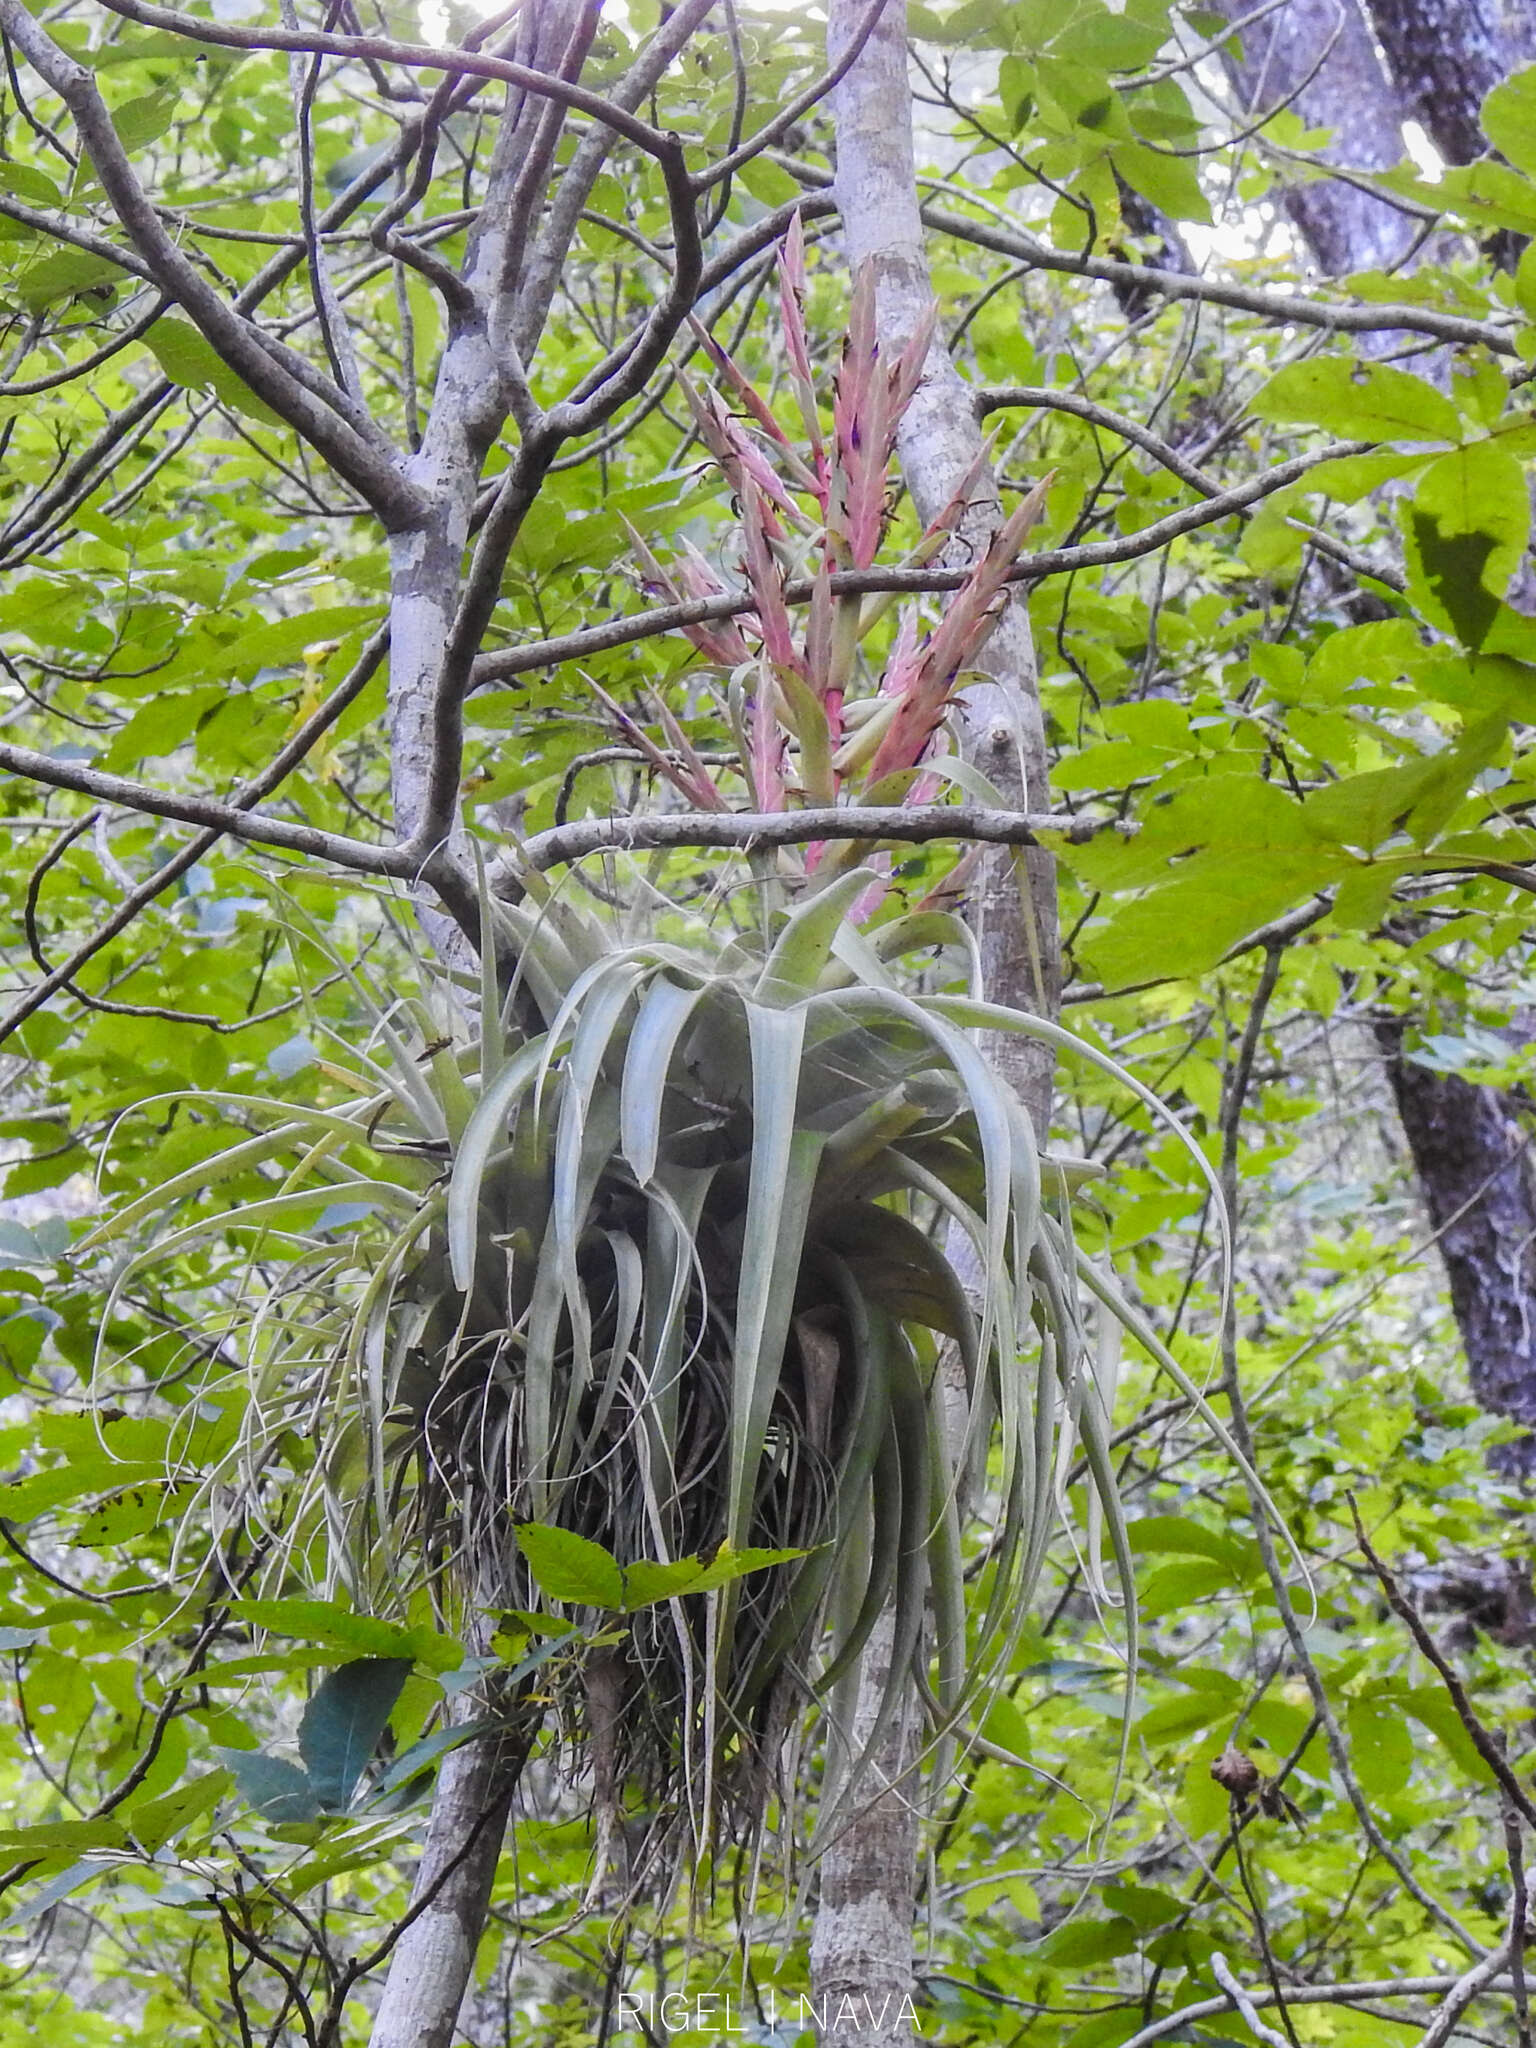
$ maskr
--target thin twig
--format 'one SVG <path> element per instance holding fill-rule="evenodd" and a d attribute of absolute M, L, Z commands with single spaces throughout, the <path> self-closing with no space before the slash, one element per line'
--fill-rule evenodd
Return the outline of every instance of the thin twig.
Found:
<path fill-rule="evenodd" d="M 1259 2020 L 1254 2000 L 1237 1981 L 1223 1955 L 1216 1951 L 1211 1958 L 1212 1974 L 1228 1995 L 1257 2040 L 1274 2048 L 1297 2048 L 1297 2038 L 1282 2004 L 1281 2010 L 1288 2029 L 1288 2035 L 1282 2035 Z M 1278 2004 L 1278 1987 L 1274 1989 Z"/>
<path fill-rule="evenodd" d="M 1536 1807 L 1507 1762 L 1501 1745 L 1473 1708 L 1462 1681 L 1433 1639 L 1416 1610 L 1400 1590 L 1395 1579 L 1374 1550 L 1365 1533 L 1357 1504 L 1352 1494 L 1347 1497 L 1359 1546 L 1394 1612 L 1406 1626 L 1415 1643 L 1441 1679 L 1457 1715 L 1477 1751 L 1497 1781 L 1510 1804 L 1527 1823 L 1536 1826 Z"/>

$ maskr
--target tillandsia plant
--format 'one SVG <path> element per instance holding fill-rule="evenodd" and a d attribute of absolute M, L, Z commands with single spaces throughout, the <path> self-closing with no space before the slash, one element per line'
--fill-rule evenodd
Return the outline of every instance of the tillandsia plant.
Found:
<path fill-rule="evenodd" d="M 588 1765 L 607 1823 L 643 1810 L 651 1846 L 756 1838 L 772 1813 L 793 1834 L 794 1773 L 781 1770 L 787 1738 L 815 1705 L 833 1713 L 877 1619 L 892 1612 L 895 1655 L 868 1749 L 914 1678 L 943 1750 L 1006 1667 L 1081 1457 L 1089 1480 L 1079 1548 L 1095 1596 L 1131 1604 L 1132 1575 L 1109 1449 L 1121 1331 L 1131 1331 L 1228 1442 L 1186 1374 L 1074 1237 L 1070 1199 L 1086 1169 L 1048 1156 L 1024 1108 L 976 1048 L 975 1031 L 1023 1033 L 1096 1062 L 1162 1116 L 1140 1084 L 1049 1021 L 982 1001 L 973 938 L 955 915 L 885 899 L 884 855 L 829 841 L 750 875 L 732 928 L 666 902 L 641 866 L 590 900 L 513 860 L 496 891 L 482 881 L 478 995 L 445 980 L 417 1002 L 383 1004 L 309 926 L 331 972 L 350 975 L 370 1030 L 323 1061 L 328 1100 L 302 1109 L 228 1100 L 257 1131 L 121 1211 L 90 1243 L 156 1228 L 122 1271 L 190 1258 L 185 1299 L 225 1294 L 204 1403 L 238 1416 L 238 1434 L 202 1479 L 208 1502 L 265 1528 L 282 1582 L 328 1580 L 374 1617 L 478 1619 L 508 1651 L 524 1720 L 546 1718 L 568 1759 Z M 823 440 L 800 312 L 802 254 L 795 234 L 780 258 L 786 357 L 809 445 L 802 456 L 728 357 L 717 366 L 747 414 L 693 391 L 699 429 L 739 501 L 751 615 L 689 632 L 726 685 L 741 777 L 755 806 L 926 801 L 944 780 L 985 799 L 987 788 L 943 748 L 945 706 L 984 642 L 1040 498 L 1036 490 L 1004 525 L 925 638 L 904 619 L 876 679 L 867 653 L 889 600 L 832 592 L 834 571 L 870 567 L 887 534 L 890 455 L 929 337 L 885 366 L 874 343 L 872 282 L 860 278 Z M 728 794 L 662 706 L 663 747 L 611 702 L 622 729 L 694 809 L 730 809 Z M 671 596 L 720 588 L 701 556 L 686 557 L 677 583 L 646 553 L 646 575 Z M 967 1600 L 962 1520 L 988 1525 L 986 1566 Z M 805 638 L 792 634 L 784 581 L 812 568 Z M 931 557 L 964 505 L 965 489 L 910 559 Z"/>
<path fill-rule="evenodd" d="M 343 1586 L 360 1611 L 385 1618 L 489 1616 L 522 1661 L 524 1713 L 548 1713 L 569 1758 L 589 1763 L 611 1820 L 630 1802 L 651 1817 L 651 1846 L 763 1827 L 785 1734 L 808 1704 L 829 1699 L 888 1602 L 896 1615 L 891 1695 L 917 1673 L 937 1736 L 947 1739 L 1007 1661 L 1081 1454 L 1095 1504 L 1082 1537 L 1090 1584 L 1111 1598 L 1098 1564 L 1102 1528 L 1127 1595 L 1132 1579 L 1108 1446 L 1118 1345 L 1098 1323 L 1128 1327 L 1203 1410 L 1197 1388 L 1074 1240 L 1068 1203 L 1076 1170 L 1043 1154 L 1023 1108 L 975 1050 L 973 1027 L 1029 1032 L 1111 1065 L 1055 1026 L 976 999 L 965 926 L 942 911 L 895 916 L 863 935 L 847 915 L 872 878 L 860 868 L 729 939 L 660 909 L 638 942 L 549 888 L 512 907 L 486 896 L 478 1016 L 447 988 L 430 1005 L 373 1006 L 369 1042 L 323 1062 L 339 1106 L 291 1108 L 231 1097 L 233 1113 L 276 1121 L 125 1208 L 89 1241 L 99 1245 L 156 1226 L 119 1275 L 183 1260 L 183 1298 L 229 1293 L 204 1365 L 203 1407 L 239 1416 L 238 1441 L 202 1475 L 208 1500 L 279 1537 L 275 1582 Z M 985 1591 L 968 1605 L 961 1563 L 964 1503 L 991 1521 Z M 917 993 L 909 957 L 938 951 L 956 993 Z"/>
<path fill-rule="evenodd" d="M 991 633 L 1022 546 L 1041 515 L 1051 478 L 1042 478 L 1001 525 L 927 633 L 908 608 L 881 657 L 872 657 L 896 599 L 834 590 L 833 576 L 874 566 L 893 519 L 889 474 L 900 422 L 915 393 L 932 340 L 932 319 L 923 323 L 894 362 L 884 360 L 876 334 L 874 274 L 867 264 L 859 271 L 824 432 L 804 320 L 805 254 L 797 220 L 778 255 L 782 358 L 804 437 L 798 446 L 759 389 L 707 330 L 697 332 L 719 381 L 704 391 L 682 377 L 698 435 L 740 508 L 740 566 L 752 608 L 740 617 L 684 627 L 696 651 L 725 685 L 724 713 L 735 740 L 735 763 L 753 810 L 772 814 L 805 805 L 904 806 L 929 803 L 946 786 L 982 801 L 1001 801 L 982 776 L 949 748 L 944 722 L 948 706 Z M 655 706 L 665 745 L 659 747 L 631 713 L 597 690 L 616 726 L 693 808 L 730 809 L 729 796 L 664 700 Z M 670 602 L 725 596 L 729 591 L 706 559 L 690 545 L 670 570 L 631 532 L 647 587 Z M 920 569 L 942 551 L 991 453 L 985 447 L 947 505 L 898 566 Z M 826 875 L 870 853 L 853 842 L 810 842 L 802 871 Z M 785 587 L 797 577 L 811 584 L 803 633 L 797 634 Z"/>

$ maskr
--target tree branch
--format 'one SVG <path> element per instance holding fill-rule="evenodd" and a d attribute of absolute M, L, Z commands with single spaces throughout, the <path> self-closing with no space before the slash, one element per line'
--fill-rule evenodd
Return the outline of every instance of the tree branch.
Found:
<path fill-rule="evenodd" d="M 1080 393 L 1048 387 L 1017 386 L 977 392 L 976 399 L 977 418 L 984 419 L 997 411 L 1019 407 L 1048 410 L 1075 416 L 1113 433 L 1147 452 L 1164 467 L 1209 499 L 1221 495 L 1221 486 L 1204 471 L 1181 454 L 1174 446 L 1134 419 L 1103 406 Z"/>
<path fill-rule="evenodd" d="M 1358 1543 L 1389 1604 L 1443 1684 L 1454 1709 L 1476 1751 L 1501 1788 L 1508 1803 L 1531 1825 L 1536 1826 L 1536 1807 L 1511 1768 L 1499 1744 L 1473 1708 L 1463 1683 L 1367 1538 L 1357 1504 L 1352 1495 L 1347 1497 Z"/>
<path fill-rule="evenodd" d="M 699 193 L 733 176 L 735 172 L 769 147 L 829 95 L 856 62 L 892 0 L 870 0 L 863 15 L 854 25 L 837 57 L 808 88 L 724 158 L 692 180 L 693 190 Z"/>
<path fill-rule="evenodd" d="M 1519 357 L 1512 328 L 1408 304 L 1329 303 L 1321 299 L 1230 284 L 1188 273 L 1055 249 L 1014 227 L 979 221 L 929 202 L 921 206 L 922 221 L 937 231 L 1038 269 L 1083 276 L 1131 291 L 1153 292 L 1172 300 L 1191 300 L 1247 312 L 1278 325 L 1297 324 L 1337 333 L 1396 332 L 1421 333 L 1443 342 L 1482 346 L 1506 357 Z M 833 183 L 831 172 L 801 159 L 775 153 L 772 160 L 812 191 L 826 191 Z"/>
<path fill-rule="evenodd" d="M 190 869 L 224 836 L 220 828 L 204 829 L 127 896 L 90 938 L 18 1000 L 0 1020 L 0 1045 L 57 992 L 68 987 L 83 966 L 132 923 L 146 906 Z M 363 647 L 347 676 L 292 736 L 263 771 L 236 790 L 229 803 L 242 811 L 271 793 L 298 766 L 372 679 L 390 643 L 387 629 L 379 629 Z"/>
<path fill-rule="evenodd" d="M 181 304 L 228 365 L 300 434 L 368 502 L 389 529 L 417 524 L 423 509 L 421 496 L 406 480 L 392 448 L 370 416 L 295 354 L 272 341 L 209 285 L 167 232 L 156 209 L 139 182 L 90 69 L 77 62 L 49 38 L 19 0 L 0 0 L 0 25 L 70 111 L 83 144 L 120 222 L 161 290 Z"/>
<path fill-rule="evenodd" d="M 1320 463 L 1374 445 L 1350 443 L 1291 460 L 1258 477 L 1116 540 L 1044 551 L 1019 561 L 1009 573 L 1009 580 L 1028 586 L 1050 578 L 1139 559 L 1188 534 L 1240 511 L 1295 482 Z M 662 606 L 543 640 L 478 655 L 473 665 L 471 687 L 478 688 L 566 660 L 578 659 L 691 625 L 737 617 L 755 608 L 751 596 L 724 593 L 715 597 Z M 829 579 L 830 594 L 940 593 L 959 589 L 969 572 L 964 569 L 873 568 L 838 572 Z M 1395 567 L 1361 564 L 1358 571 L 1393 589 L 1403 589 L 1405 580 Z M 804 578 L 785 584 L 784 600 L 791 605 L 809 603 L 815 586 Z"/>
<path fill-rule="evenodd" d="M 210 45 L 252 51 L 297 51 L 332 55 L 498 81 L 550 98 L 603 123 L 654 157 L 664 159 L 674 138 L 595 91 L 536 68 L 459 45 L 436 46 L 407 43 L 390 38 L 311 29 L 289 30 L 275 27 L 247 28 L 192 16 L 142 0 L 101 0 L 101 4 L 121 17 Z"/>
<path fill-rule="evenodd" d="M 551 828 L 528 839 L 518 851 L 519 864 L 540 871 L 572 862 L 596 851 L 636 851 L 675 848 L 731 848 L 747 851 L 827 840 L 861 840 L 918 844 L 947 839 L 1007 846 L 1042 846 L 1056 840 L 1078 845 L 1107 831 L 1127 831 L 1119 821 L 1058 814 L 1025 814 L 970 805 L 849 806 L 778 813 L 674 813 L 587 819 Z"/>

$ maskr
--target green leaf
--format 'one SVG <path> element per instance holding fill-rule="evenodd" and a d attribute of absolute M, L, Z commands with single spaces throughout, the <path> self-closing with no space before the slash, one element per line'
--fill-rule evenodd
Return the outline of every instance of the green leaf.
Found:
<path fill-rule="evenodd" d="M 1503 742 L 1509 721 L 1497 716 L 1474 727 L 1455 745 L 1437 754 L 1394 768 L 1346 778 L 1309 795 L 1305 809 L 1307 825 L 1322 838 L 1370 855 L 1399 833 L 1407 830 L 1418 844 L 1425 846 L 1446 823 L 1476 775 L 1494 758 Z"/>
<path fill-rule="evenodd" d="M 216 1753 L 233 1775 L 241 1795 L 263 1818 L 276 1823 L 306 1822 L 317 1818 L 322 1804 L 306 1771 L 290 1761 L 272 1756 L 262 1750 L 217 1749 Z"/>
<path fill-rule="evenodd" d="M 723 1543 L 710 1561 L 697 1556 L 668 1563 L 643 1560 L 623 1569 L 624 1611 L 634 1612 L 667 1599 L 708 1592 L 759 1571 L 796 1560 L 808 1554 L 800 1550 L 750 1548 L 738 1551 Z"/>
<path fill-rule="evenodd" d="M 1128 184 L 1170 218 L 1210 225 L 1213 217 L 1208 199 L 1200 184 L 1196 162 L 1189 157 L 1172 155 L 1132 142 L 1116 142 L 1112 152 L 1113 165 Z"/>
<path fill-rule="evenodd" d="M 481 1718 L 440 1728 L 403 1750 L 379 1781 L 376 1796 L 381 1798 L 405 1789 L 445 1755 L 469 1741 L 498 1731 L 503 1724 L 492 1718 Z"/>
<path fill-rule="evenodd" d="M 1402 1705 L 1389 1698 L 1358 1697 L 1348 1702 L 1347 1723 L 1353 1765 L 1362 1787 L 1370 1796 L 1389 1799 L 1406 1788 L 1413 1765 L 1415 1748 L 1414 1738 Z"/>
<path fill-rule="evenodd" d="M 452 1638 L 425 1627 L 408 1627 L 357 1613 L 337 1603 L 306 1600 L 244 1599 L 231 1602 L 231 1613 L 237 1618 L 274 1633 L 329 1646 L 340 1646 L 364 1657 L 413 1660 L 436 1672 L 456 1669 L 463 1662 L 463 1647 Z"/>
<path fill-rule="evenodd" d="M 171 1791 L 130 1806 L 124 1816 L 127 1830 L 140 1847 L 152 1853 L 180 1835 L 196 1820 L 216 1806 L 236 1781 L 228 1768 L 205 1773 Z"/>
<path fill-rule="evenodd" d="M 1132 1883 L 1114 1882 L 1101 1886 L 1100 1895 L 1111 1911 L 1130 1920 L 1139 1930 L 1155 1927 L 1176 1919 L 1186 1911 L 1186 1902 L 1165 1891 L 1157 1890 Z"/>
<path fill-rule="evenodd" d="M 151 328 L 145 340 L 168 380 L 185 388 L 211 390 L 226 406 L 272 425 L 281 425 L 281 418 L 247 386 L 200 331 L 181 318 L 164 317 Z"/>
<path fill-rule="evenodd" d="M 7 1932 L 21 1927 L 51 1910 L 85 1886 L 108 1874 L 116 1866 L 111 1862 L 87 1857 L 52 1877 L 27 1899 L 0 1924 L 0 1932 Z"/>
<path fill-rule="evenodd" d="M 171 125 L 180 96 L 180 86 L 169 85 L 152 94 L 132 99 L 112 110 L 112 122 L 125 149 L 130 152 L 142 150 L 161 136 Z"/>
<path fill-rule="evenodd" d="M 115 1820 L 104 1818 L 99 1820 L 51 1821 L 20 1828 L 0 1829 L 0 1851 L 13 1852 L 21 1856 L 40 1855 L 56 1849 L 118 1848 L 125 1845 L 127 1837 L 124 1827 Z"/>
<path fill-rule="evenodd" d="M 1434 1735 L 1464 1774 L 1480 1784 L 1490 1785 L 1495 1782 L 1494 1775 L 1474 1744 L 1454 1705 L 1438 1684 L 1383 1695 L 1375 1704 L 1384 1712 L 1400 1710 L 1413 1718 Z"/>
<path fill-rule="evenodd" d="M 1126 1528 L 1127 1540 L 1133 1555 L 1164 1554 L 1169 1553 L 1201 1557 L 1230 1566 L 1238 1565 L 1243 1555 L 1242 1546 L 1233 1539 L 1185 1518 L 1176 1516 L 1149 1516 L 1128 1522 Z"/>
<path fill-rule="evenodd" d="M 1230 1562 L 1209 1560 L 1191 1560 L 1161 1567 L 1138 1588 L 1138 1603 L 1141 1614 L 1150 1619 L 1177 1613 L 1219 1594 L 1234 1590 L 1242 1575 Z"/>
<path fill-rule="evenodd" d="M 17 289 L 28 311 L 35 313 L 62 298 L 72 298 L 88 292 L 110 292 L 111 288 L 128 281 L 130 274 L 124 267 L 91 252 L 72 248 L 62 248 L 41 256 L 28 265 L 17 281 Z"/>
<path fill-rule="evenodd" d="M 534 1523 L 522 1523 L 514 1529 L 515 1538 L 539 1589 L 549 1597 L 572 1603 L 619 1610 L 625 1605 L 625 1577 L 613 1556 L 604 1547 L 570 1530 Z"/>
<path fill-rule="evenodd" d="M 345 1810 L 363 1772 L 374 1753 L 411 1668 L 410 1660 L 402 1658 L 367 1658 L 341 1666 L 323 1680 L 306 1707 L 299 1729 L 299 1745 L 315 1797 L 323 1807 Z"/>
<path fill-rule="evenodd" d="M 1424 472 L 1412 500 L 1401 508 L 1411 590 L 1434 622 L 1448 628 L 1472 651 L 1480 648 L 1500 614 L 1499 601 L 1526 547 L 1531 525 L 1530 497 L 1523 466 L 1496 442 L 1485 439 L 1440 458 Z"/>
<path fill-rule="evenodd" d="M 1518 170 L 1536 177 L 1536 67 L 1516 72 L 1496 85 L 1484 99 L 1479 118 L 1484 131 L 1495 148 Z"/>
<path fill-rule="evenodd" d="M 1323 356 L 1283 367 L 1255 397 L 1252 409 L 1258 417 L 1275 424 L 1306 424 L 1326 428 L 1350 439 L 1460 442 L 1465 428 L 1456 406 L 1430 382 L 1401 369 L 1330 356 Z"/>
<path fill-rule="evenodd" d="M 1136 1929 L 1129 1919 L 1117 1916 L 1107 1920 L 1076 1919 L 1058 1928 L 1033 1952 L 1033 1960 L 1059 1970 L 1078 1969 L 1125 1955 L 1136 1947 Z"/>

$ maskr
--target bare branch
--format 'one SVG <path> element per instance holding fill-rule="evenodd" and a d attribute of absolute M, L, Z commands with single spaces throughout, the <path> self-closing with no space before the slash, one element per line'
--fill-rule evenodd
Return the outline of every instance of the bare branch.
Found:
<path fill-rule="evenodd" d="M 1536 1826 L 1536 1807 L 1509 1765 L 1500 1743 L 1478 1716 L 1462 1682 L 1366 1536 L 1356 1501 L 1349 1495 L 1349 1504 L 1358 1544 L 1391 1607 L 1441 1681 L 1455 1711 L 1475 1749 L 1513 1807 L 1530 1825 Z"/>
<path fill-rule="evenodd" d="M 168 233 L 156 209 L 139 182 L 90 69 L 74 60 L 49 38 L 19 0 L 0 0 L 0 24 L 36 71 L 64 101 L 117 216 L 161 290 L 181 304 L 227 363 L 357 490 L 391 529 L 417 524 L 423 510 L 420 495 L 406 480 L 393 450 L 370 416 L 302 359 L 265 335 L 210 286 Z"/>
<path fill-rule="evenodd" d="M 145 907 L 190 869 L 217 843 L 223 832 L 216 828 L 200 832 L 124 899 L 95 933 L 24 995 L 0 1020 L 0 1045 L 61 989 L 68 989 L 81 968 L 134 921 Z M 302 724 L 262 772 L 237 789 L 230 801 L 237 810 L 251 807 L 271 793 L 302 762 L 370 682 L 390 644 L 388 630 L 381 628 L 365 643 L 347 676 Z"/>
<path fill-rule="evenodd" d="M 1478 1996 L 1488 1991 L 1507 1966 L 1509 1945 L 1506 1941 L 1466 1972 L 1456 1983 L 1448 1994 L 1440 2011 L 1413 2048 L 1446 2048 L 1455 2032 L 1462 2015 Z"/>
<path fill-rule="evenodd" d="M 1063 251 L 1040 242 L 1017 227 L 981 221 L 928 202 L 920 208 L 923 222 L 937 231 L 1037 269 L 1083 276 L 1133 291 L 1153 292 L 1171 300 L 1191 300 L 1251 313 L 1277 325 L 1295 324 L 1337 333 L 1396 332 L 1421 333 L 1443 342 L 1485 347 L 1505 357 L 1519 357 L 1512 326 L 1479 321 L 1410 304 L 1339 302 L 1236 285 L 1188 273 L 1131 263 L 1107 257 Z M 827 192 L 833 184 L 832 174 L 819 165 L 775 152 L 772 160 L 812 191 Z"/>
<path fill-rule="evenodd" d="M 1077 392 L 1049 387 L 1018 386 L 978 392 L 976 398 L 977 417 L 983 419 L 1000 410 L 1022 407 L 1054 411 L 1077 417 L 1113 433 L 1152 455 L 1155 460 L 1208 499 L 1220 495 L 1221 486 L 1171 444 L 1134 419 L 1103 406 Z"/>
<path fill-rule="evenodd" d="M 150 266 L 132 252 L 89 230 L 4 195 L 0 195 L 0 216 L 10 219 L 36 233 L 107 261 L 145 282 L 155 283 L 155 275 Z"/>
<path fill-rule="evenodd" d="M 1270 2028 L 1259 2019 L 1254 1999 L 1235 1979 L 1224 1956 L 1218 1952 L 1211 1956 L 1211 1973 L 1226 1992 L 1257 2041 L 1268 2044 L 1270 2048 L 1293 2048 L 1287 2037 Z"/>
<path fill-rule="evenodd" d="M 839 55 L 812 84 L 755 133 L 706 172 L 698 174 L 692 181 L 694 190 L 699 193 L 733 176 L 736 171 L 768 148 L 830 94 L 856 62 L 891 0 L 870 0 L 863 15 L 855 25 Z"/>
<path fill-rule="evenodd" d="M 209 45 L 255 51 L 292 51 L 320 53 L 499 81 L 552 98 L 605 124 L 661 161 L 675 139 L 614 103 L 607 96 L 534 68 L 461 45 L 435 46 L 399 42 L 391 38 L 306 29 L 246 28 L 196 17 L 140 0 L 101 0 L 104 5 L 119 16 Z"/>
<path fill-rule="evenodd" d="M 1446 1975 L 1353 1982 L 1312 1983 L 1287 1989 L 1287 2003 L 1294 2007 L 1314 2005 L 1349 2005 L 1371 2000 L 1441 1996 L 1454 1991 L 1463 1980 Z M 1153 2021 L 1126 2041 L 1122 2048 L 1153 2048 L 1155 2044 L 1185 2032 L 1195 2022 L 1232 2012 L 1235 2001 L 1230 1991 L 1219 1996 L 1197 2001 Z M 1243 1995 L 1251 2005 L 1258 2009 L 1275 2002 L 1269 1987 L 1245 1988 Z M 1503 1990 L 1505 1986 L 1492 1977 L 1481 1988 Z"/>
<path fill-rule="evenodd" d="M 1319 297 L 1306 297 L 1232 285 L 1181 272 L 1057 250 L 1016 229 L 1002 228 L 927 203 L 922 210 L 925 222 L 940 232 L 1042 269 L 1079 275 L 1127 288 L 1153 292 L 1172 300 L 1189 299 L 1251 313 L 1279 325 L 1292 323 L 1339 333 L 1402 331 L 1426 334 L 1444 342 L 1483 346 L 1505 357 L 1519 356 L 1512 329 L 1408 304 L 1329 303 Z"/>
<path fill-rule="evenodd" d="M 731 848 L 746 851 L 826 840 L 919 843 L 948 839 L 997 845 L 1036 846 L 1056 841 L 1079 845 L 1108 831 L 1128 831 L 1118 820 L 1058 814 L 1025 814 L 970 805 L 846 806 L 777 813 L 671 813 L 587 819 L 552 828 L 527 839 L 519 851 L 517 863 L 540 871 L 572 862 L 598 850 L 634 851 L 670 848 Z"/>
<path fill-rule="evenodd" d="M 613 144 L 615 131 L 606 123 L 594 123 L 565 167 L 552 196 L 548 216 L 523 277 L 513 330 L 514 346 L 523 361 L 528 361 L 543 329 L 580 217 Z M 609 92 L 612 105 L 632 112 L 653 88 L 711 10 L 715 0 L 685 0 L 666 19 L 624 77 Z"/>
<path fill-rule="evenodd" d="M 358 872 L 401 877 L 412 875 L 419 864 L 400 849 L 380 846 L 241 808 L 237 804 L 207 796 L 175 793 L 6 742 L 0 742 L 0 768 L 44 785 L 69 790 L 97 801 L 205 828 L 240 839 L 335 863 Z"/>

